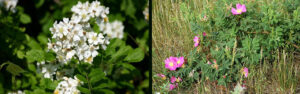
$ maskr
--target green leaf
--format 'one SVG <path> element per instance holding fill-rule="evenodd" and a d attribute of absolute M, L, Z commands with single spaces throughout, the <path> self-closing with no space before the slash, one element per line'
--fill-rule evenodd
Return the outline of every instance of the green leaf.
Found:
<path fill-rule="evenodd" d="M 86 78 L 83 76 L 79 74 L 76 75 L 76 76 L 79 80 L 84 82 L 85 84 L 87 82 Z"/>
<path fill-rule="evenodd" d="M 83 93 L 90 94 L 90 92 L 87 88 L 81 87 L 77 87 L 78 90 Z"/>
<path fill-rule="evenodd" d="M 23 59 L 25 55 L 24 52 L 19 50 L 18 52 L 17 50 L 17 56 L 19 59 Z"/>
<path fill-rule="evenodd" d="M 28 64 L 28 69 L 33 72 L 36 72 L 36 69 L 34 64 Z"/>
<path fill-rule="evenodd" d="M 132 0 L 123 0 L 122 4 L 121 5 L 121 10 L 124 11 L 126 15 L 130 16 L 130 17 L 135 19 L 135 17 L 136 7 L 135 9 L 133 2 L 132 4 Z"/>
<path fill-rule="evenodd" d="M 139 62 L 143 60 L 144 58 L 144 53 L 142 49 L 141 48 L 137 48 L 128 53 L 128 56 L 125 56 L 127 57 L 123 60 L 130 62 Z"/>
<path fill-rule="evenodd" d="M 35 89 L 33 93 L 34 94 L 45 94 L 46 92 L 44 90 L 40 89 Z"/>
<path fill-rule="evenodd" d="M 23 24 L 27 24 L 31 22 L 31 20 L 30 16 L 24 13 L 20 15 L 20 20 Z"/>
<path fill-rule="evenodd" d="M 8 66 L 7 66 L 6 70 L 12 74 L 12 75 L 16 75 L 19 76 L 19 74 L 24 72 L 26 71 L 19 66 L 13 63 L 9 62 Z"/>
<path fill-rule="evenodd" d="M 92 90 L 96 90 L 96 91 L 100 89 L 105 88 L 109 86 L 107 83 L 103 83 L 99 85 L 95 87 L 94 86 Z"/>
<path fill-rule="evenodd" d="M 99 91 L 103 92 L 105 94 L 116 94 L 112 91 L 107 89 L 100 89 Z"/>
<path fill-rule="evenodd" d="M 48 61 L 54 61 L 56 59 L 55 54 L 51 52 L 47 52 L 46 54 L 45 52 L 45 60 Z"/>
<path fill-rule="evenodd" d="M 44 56 L 44 52 L 40 50 L 36 50 L 34 49 L 32 50 L 31 50 L 27 52 L 26 53 L 26 57 L 29 62 L 30 62 L 39 61 L 37 62 L 43 61 L 45 57 Z"/>
<path fill-rule="evenodd" d="M 126 55 L 132 50 L 131 46 L 121 46 L 121 48 L 114 54 L 113 54 L 111 59 L 110 62 L 116 62 Z"/>
<path fill-rule="evenodd" d="M 44 4 L 45 0 L 35 0 L 35 7 L 38 8 L 39 8 Z"/>
<path fill-rule="evenodd" d="M 105 77 L 104 71 L 103 73 L 102 70 L 99 68 L 95 69 L 92 69 L 92 70 L 89 75 L 88 75 L 90 79 L 90 83 L 94 83 L 100 80 L 104 77 Z"/>
<path fill-rule="evenodd" d="M 121 63 L 123 67 L 126 67 L 124 68 L 131 70 L 129 71 L 134 71 L 132 70 L 136 69 L 133 65 L 126 63 Z"/>

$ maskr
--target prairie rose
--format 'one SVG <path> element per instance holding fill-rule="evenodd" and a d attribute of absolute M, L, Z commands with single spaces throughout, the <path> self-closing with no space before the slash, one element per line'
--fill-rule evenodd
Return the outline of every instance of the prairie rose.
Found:
<path fill-rule="evenodd" d="M 165 62 L 165 68 L 166 68 L 172 71 L 176 70 L 177 66 L 177 62 L 176 64 L 177 58 L 175 57 L 170 57 L 166 59 Z"/>
<path fill-rule="evenodd" d="M 173 83 L 177 80 L 176 79 L 173 75 L 170 80 L 171 80 L 171 83 Z"/>
<path fill-rule="evenodd" d="M 184 57 L 175 58 L 178 60 L 176 60 L 177 62 L 177 67 L 182 67 L 184 63 Z"/>
<path fill-rule="evenodd" d="M 194 47 L 197 47 L 199 44 L 199 37 L 195 36 L 193 40 L 194 40 Z"/>
<path fill-rule="evenodd" d="M 233 15 L 238 15 L 243 13 L 246 12 L 246 7 L 243 3 L 242 5 L 238 3 L 237 5 L 236 3 L 236 8 L 232 8 L 231 11 Z"/>

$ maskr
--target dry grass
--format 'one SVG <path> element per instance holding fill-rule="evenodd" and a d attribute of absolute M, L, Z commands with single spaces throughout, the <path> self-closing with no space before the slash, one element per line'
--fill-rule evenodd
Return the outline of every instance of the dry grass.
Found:
<path fill-rule="evenodd" d="M 193 47 L 193 40 L 194 34 L 191 30 L 189 22 L 184 19 L 185 14 L 180 13 L 180 5 L 182 2 L 182 0 L 152 0 L 152 54 L 152 74 L 154 75 L 158 73 L 161 73 L 164 68 L 164 59 L 170 56 L 175 56 L 180 53 L 182 55 L 186 55 Z M 251 94 L 253 93 L 257 94 L 266 93 L 276 94 L 289 93 L 295 93 L 300 92 L 299 78 L 299 71 L 300 65 L 299 52 L 287 53 L 283 50 L 277 52 L 278 57 L 276 61 L 272 62 L 267 62 L 267 60 L 262 60 L 266 62 L 261 62 L 259 66 L 253 66 L 255 70 L 251 70 L 251 75 L 247 79 L 246 84 L 248 88 L 246 92 Z M 227 87 L 218 86 L 212 82 L 199 82 L 195 83 L 189 87 L 180 87 L 175 90 L 179 93 L 191 93 L 195 94 L 200 93 L 211 93 L 226 94 L 233 90 L 235 83 L 228 83 L 231 84 Z M 213 0 L 209 2 L 206 0 L 190 0 L 185 2 L 196 13 L 201 13 L 202 5 L 201 3 L 206 2 L 210 7 L 214 7 Z M 153 78 L 152 88 L 153 92 L 159 91 L 158 87 L 163 83 Z"/>

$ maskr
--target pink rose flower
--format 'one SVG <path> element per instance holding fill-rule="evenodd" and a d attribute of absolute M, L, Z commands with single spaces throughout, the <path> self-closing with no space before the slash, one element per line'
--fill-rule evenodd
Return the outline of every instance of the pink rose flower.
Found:
<path fill-rule="evenodd" d="M 176 70 L 177 66 L 177 62 L 176 64 L 177 58 L 175 57 L 170 57 L 166 59 L 165 62 L 165 68 L 166 68 L 172 71 Z"/>
<path fill-rule="evenodd" d="M 199 39 L 196 35 L 193 40 L 194 40 L 194 47 L 197 47 L 199 44 Z"/>
<path fill-rule="evenodd" d="M 170 80 L 171 80 L 171 83 L 173 83 L 177 80 L 176 79 L 173 75 Z"/>
<path fill-rule="evenodd" d="M 177 67 L 182 67 L 182 66 L 184 63 L 184 57 L 181 57 L 177 58 L 177 62 L 176 60 L 177 64 Z"/>
<path fill-rule="evenodd" d="M 236 8 L 232 8 L 231 11 L 233 15 L 238 15 L 243 13 L 246 12 L 246 6 L 244 4 L 242 5 L 238 3 L 237 5 L 236 3 Z"/>
<path fill-rule="evenodd" d="M 176 87 L 176 85 L 170 84 L 169 87 L 170 92 L 172 90 Z"/>
<path fill-rule="evenodd" d="M 244 67 L 243 72 L 243 73 L 245 76 L 246 78 L 248 75 L 248 68 Z"/>

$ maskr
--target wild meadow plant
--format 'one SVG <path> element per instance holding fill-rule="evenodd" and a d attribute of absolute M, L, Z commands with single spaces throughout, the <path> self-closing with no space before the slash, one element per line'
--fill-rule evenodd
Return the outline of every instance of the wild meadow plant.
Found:
<path fill-rule="evenodd" d="M 245 0 L 242 2 L 232 2 L 229 0 L 224 0 L 212 3 L 218 5 L 213 7 L 203 5 L 203 9 L 200 14 L 194 13 L 193 9 L 187 7 L 185 2 L 181 3 L 180 7 L 181 11 L 184 15 L 184 20 L 190 23 L 191 29 L 195 34 L 194 38 L 189 40 L 194 42 L 194 49 L 187 54 L 178 53 L 178 56 L 184 57 L 184 63 L 185 67 L 176 67 L 176 57 L 172 56 L 166 59 L 164 63 L 165 67 L 156 77 L 161 78 L 162 82 L 163 82 L 159 88 L 162 92 L 172 92 L 174 88 L 184 88 L 191 85 L 196 82 L 199 83 L 210 82 L 215 83 L 219 86 L 228 87 L 229 84 L 236 86 L 232 93 L 239 94 L 250 88 L 247 84 L 248 78 L 252 78 L 256 73 L 256 69 L 261 67 L 261 63 L 269 62 L 275 64 L 280 62 L 279 52 L 283 51 L 286 53 L 293 54 L 298 51 L 299 53 L 300 37 L 300 17 L 299 10 L 300 12 L 299 2 L 293 3 L 290 1 L 283 1 L 280 3 L 274 1 L 264 2 L 253 2 Z M 179 78 L 183 81 L 175 84 L 173 83 L 175 78 Z M 292 60 L 287 63 L 292 63 L 295 61 Z"/>

